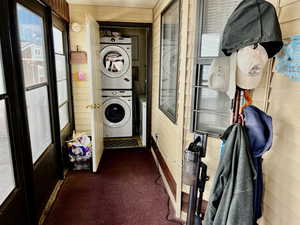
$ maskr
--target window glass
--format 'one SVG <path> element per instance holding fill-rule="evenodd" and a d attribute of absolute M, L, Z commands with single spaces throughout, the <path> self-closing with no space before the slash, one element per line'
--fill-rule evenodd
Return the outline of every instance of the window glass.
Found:
<path fill-rule="evenodd" d="M 67 78 L 66 73 L 67 73 L 66 70 L 66 57 L 63 55 L 56 54 L 55 57 L 56 67 L 56 71 L 57 81 L 59 81 Z"/>
<path fill-rule="evenodd" d="M 33 160 L 35 162 L 48 146 L 52 143 L 51 131 L 50 116 L 49 112 L 48 93 L 47 86 L 45 86 L 40 88 L 34 89 L 26 92 L 26 97 L 28 117 L 29 126 Z"/>
<path fill-rule="evenodd" d="M 201 110 L 195 113 L 197 118 L 195 126 L 196 131 L 203 131 L 214 134 L 222 134 L 226 128 L 227 128 L 230 123 L 230 117 L 227 116 L 221 113 L 214 112 L 214 111 Z"/>
<path fill-rule="evenodd" d="M 60 105 L 68 100 L 67 84 L 67 80 L 63 80 L 58 82 L 57 81 L 58 97 L 58 101 L 59 105 Z"/>
<path fill-rule="evenodd" d="M 19 32 L 21 49 L 22 60 L 24 73 L 25 87 L 29 87 L 37 84 L 47 82 L 47 70 L 45 53 L 44 32 L 44 26 L 42 17 L 41 17 L 19 4 L 17 6 L 19 28 Z"/>
<path fill-rule="evenodd" d="M 196 76 L 195 95 L 194 109 L 195 113 L 195 123 L 194 128 L 197 131 L 204 131 L 212 133 L 220 134 L 227 128 L 230 123 L 231 113 L 231 101 L 229 97 L 224 93 L 213 90 L 208 87 L 208 74 L 210 66 L 208 65 L 201 65 L 201 69 Z"/>
<path fill-rule="evenodd" d="M 201 27 L 200 40 L 198 52 L 200 53 L 197 60 L 198 62 L 195 79 L 194 88 L 194 122 L 193 129 L 197 132 L 205 131 L 214 134 L 222 134 L 226 128 L 230 125 L 231 117 L 231 110 L 232 102 L 226 94 L 208 88 L 208 77 L 210 66 L 214 58 L 222 54 L 220 50 L 222 35 L 225 26 L 228 19 L 241 0 L 204 0 L 199 2 L 200 11 L 203 12 L 199 21 Z"/>
<path fill-rule="evenodd" d="M 228 113 L 230 116 L 230 107 L 231 109 L 230 101 L 229 97 L 224 93 L 213 90 L 209 88 L 203 87 L 198 91 L 200 91 L 201 99 L 197 100 L 199 101 L 197 105 L 198 105 L 199 108 L 197 109 L 213 110 L 217 112 L 224 113 Z"/>
<path fill-rule="evenodd" d="M 206 0 L 204 4 L 203 17 L 203 22 L 201 42 L 201 57 L 215 57 L 219 55 L 219 48 L 222 37 L 223 30 L 229 17 L 241 1 L 242 0 Z"/>
<path fill-rule="evenodd" d="M 64 51 L 63 32 L 57 28 L 53 26 L 53 34 L 55 53 L 56 72 L 57 84 L 58 99 L 59 107 L 59 111 L 60 125 L 61 131 L 69 122 L 68 99 L 68 87 L 67 72 L 66 57 L 64 53 Z"/>
<path fill-rule="evenodd" d="M 68 104 L 67 102 L 66 104 L 62 105 L 59 109 L 60 126 L 61 131 L 69 122 Z"/>
<path fill-rule="evenodd" d="M 174 122 L 176 122 L 177 104 L 177 89 L 179 61 L 179 45 L 180 23 L 180 1 L 176 0 L 162 13 L 161 22 L 161 37 L 160 68 L 160 81 L 159 104 L 159 108 Z"/>
<path fill-rule="evenodd" d="M 18 3 L 17 8 L 20 37 L 24 78 L 25 82 L 27 110 L 30 135 L 33 161 L 34 163 L 52 142 L 49 103 L 47 80 L 47 64 L 45 52 L 44 29 L 44 25 L 43 18 Z"/>
<path fill-rule="evenodd" d="M 62 31 L 61 31 L 55 27 L 53 27 L 53 33 L 54 45 L 55 53 L 62 54 L 64 53 L 63 48 L 63 35 Z"/>
<path fill-rule="evenodd" d="M 4 76 L 2 61 L 1 46 L 0 47 L 0 94 L 4 94 L 5 92 Z"/>
<path fill-rule="evenodd" d="M 13 165 L 11 153 L 10 140 L 7 121 L 6 112 L 6 107 L 5 102 L 4 100 L 0 100 L 0 128 L 1 126 L 0 133 L 0 186 L 0 204 L 4 203 L 3 202 L 13 190 L 15 187 L 15 183 Z M 0 78 L 2 75 L 4 74 L 0 74 Z"/>

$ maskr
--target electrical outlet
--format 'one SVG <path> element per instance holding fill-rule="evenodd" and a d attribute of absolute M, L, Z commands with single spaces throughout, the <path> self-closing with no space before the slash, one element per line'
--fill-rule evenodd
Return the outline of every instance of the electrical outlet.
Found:
<path fill-rule="evenodd" d="M 155 133 L 155 138 L 158 143 L 159 135 L 158 133 L 157 133 Z"/>

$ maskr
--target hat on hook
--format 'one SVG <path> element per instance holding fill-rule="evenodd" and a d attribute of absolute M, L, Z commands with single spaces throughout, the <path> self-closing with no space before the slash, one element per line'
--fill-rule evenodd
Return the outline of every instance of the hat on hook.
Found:
<path fill-rule="evenodd" d="M 226 93 L 229 97 L 231 99 L 233 99 L 235 95 L 236 87 L 236 68 L 237 70 L 236 52 L 229 57 L 224 56 L 215 58 L 212 63 L 208 74 L 209 78 L 208 79 L 208 84 L 209 88 L 213 89 L 220 92 Z"/>
<path fill-rule="evenodd" d="M 273 137 L 273 133 L 272 118 L 264 112 L 252 105 L 245 107 L 243 111 L 246 130 L 249 138 L 251 150 L 253 154 L 255 157 L 259 157 L 263 155 L 263 154 L 271 148 L 272 144 Z"/>
<path fill-rule="evenodd" d="M 237 54 L 237 64 L 236 83 L 240 88 L 247 89 L 252 89 L 256 88 L 259 84 L 263 75 L 265 66 L 266 66 L 268 60 L 268 56 L 266 51 L 264 47 L 259 44 L 257 45 L 253 45 L 245 47 L 239 50 Z"/>
<path fill-rule="evenodd" d="M 228 56 L 239 49 L 250 45 L 259 43 L 264 46 L 267 52 L 269 58 L 273 57 L 277 53 L 279 52 L 283 45 L 282 35 L 276 11 L 274 7 L 270 2 L 263 0 L 243 0 L 237 7 L 231 15 L 228 20 L 223 33 L 223 38 L 221 47 L 224 54 Z"/>

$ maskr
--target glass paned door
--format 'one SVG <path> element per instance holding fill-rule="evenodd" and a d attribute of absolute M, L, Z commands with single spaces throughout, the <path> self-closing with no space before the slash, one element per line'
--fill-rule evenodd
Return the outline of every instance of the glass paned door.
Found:
<path fill-rule="evenodd" d="M 53 35 L 54 43 L 56 70 L 57 87 L 58 95 L 59 112 L 60 124 L 60 130 L 64 129 L 69 122 L 69 109 L 68 111 L 69 101 L 68 90 L 67 69 L 66 58 L 64 48 L 63 35 L 63 31 L 56 27 L 53 27 Z"/>
<path fill-rule="evenodd" d="M 9 133 L 7 116 L 6 101 L 7 97 L 4 82 L 4 75 L 2 63 L 2 52 L 0 47 L 0 128 L 1 126 L 0 133 L 0 206 L 4 202 L 9 195 L 15 188 L 15 181 L 13 163 L 11 152 L 10 137 Z"/>
<path fill-rule="evenodd" d="M 30 137 L 31 141 L 33 162 L 36 162 L 38 159 L 52 142 L 50 113 L 47 74 L 47 63 L 45 47 L 44 26 L 44 22 L 42 17 L 20 4 L 17 4 L 18 21 L 23 71 L 25 83 L 26 97 L 28 120 L 30 131 Z"/>

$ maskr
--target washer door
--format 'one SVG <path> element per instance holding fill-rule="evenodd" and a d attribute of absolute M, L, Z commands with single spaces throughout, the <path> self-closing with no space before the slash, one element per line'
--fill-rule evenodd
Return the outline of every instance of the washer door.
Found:
<path fill-rule="evenodd" d="M 129 56 L 125 50 L 121 47 L 116 45 L 110 45 L 104 48 L 103 48 L 100 54 L 100 58 L 101 62 L 100 63 L 103 74 L 111 78 L 118 78 L 128 71 L 130 65 L 130 61 Z"/>
<path fill-rule="evenodd" d="M 118 98 L 112 98 L 104 102 L 103 106 L 104 120 L 104 124 L 110 127 L 123 127 L 130 120 L 131 114 L 130 106 L 124 101 Z"/>

